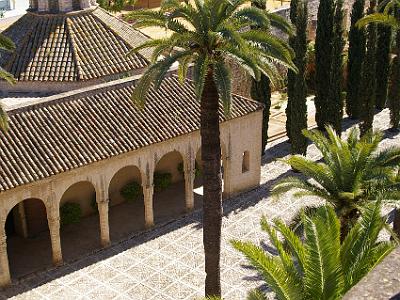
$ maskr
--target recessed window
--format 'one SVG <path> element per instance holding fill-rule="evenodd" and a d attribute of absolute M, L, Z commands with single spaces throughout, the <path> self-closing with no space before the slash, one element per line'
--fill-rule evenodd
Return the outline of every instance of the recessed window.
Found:
<path fill-rule="evenodd" d="M 246 151 L 243 153 L 242 162 L 242 173 L 248 172 L 250 169 L 250 160 L 249 156 L 250 156 L 248 151 Z"/>

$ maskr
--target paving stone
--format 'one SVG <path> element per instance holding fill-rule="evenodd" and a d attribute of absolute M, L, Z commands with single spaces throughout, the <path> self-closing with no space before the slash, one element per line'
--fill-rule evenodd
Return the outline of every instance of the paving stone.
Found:
<path fill-rule="evenodd" d="M 0 299 L 14 296 L 13 299 L 72 299 L 82 297 L 86 299 L 123 299 L 192 300 L 201 298 L 204 291 L 204 258 L 202 241 L 201 214 L 197 212 L 147 233 L 133 237 L 117 245 L 82 258 L 75 262 L 46 272 L 40 272 L 23 279 L 11 289 L 0 292 Z M 261 186 L 224 202 L 225 215 L 222 222 L 221 267 L 222 289 L 226 300 L 243 300 L 250 289 L 258 287 L 266 288 L 254 269 L 250 268 L 245 258 L 230 245 L 230 239 L 249 240 L 271 251 L 271 244 L 267 238 L 267 234 L 262 231 L 259 224 L 262 214 L 270 221 L 277 217 L 288 221 L 304 204 L 317 204 L 322 202 L 309 196 L 305 199 L 295 199 L 290 192 L 279 199 L 272 199 L 269 191 L 278 178 L 290 175 L 294 175 L 284 163 L 272 159 L 276 157 L 285 157 L 289 152 L 289 146 L 283 138 L 269 144 L 267 154 L 263 159 L 261 174 Z M 375 128 L 388 128 L 388 111 L 384 110 L 375 117 Z M 385 140 L 383 147 L 399 145 L 400 133 Z M 309 145 L 308 156 L 315 160 L 319 159 L 320 155 L 313 145 Z M 267 294 L 272 300 L 272 293 Z"/>

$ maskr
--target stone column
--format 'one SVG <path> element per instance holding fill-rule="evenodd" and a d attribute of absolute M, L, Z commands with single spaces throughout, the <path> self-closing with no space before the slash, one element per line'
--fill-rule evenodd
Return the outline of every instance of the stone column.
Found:
<path fill-rule="evenodd" d="M 7 240 L 5 230 L 5 218 L 4 221 L 0 223 L 2 224 L 0 231 L 0 287 L 5 287 L 11 284 L 11 277 L 9 267 L 8 257 L 7 250 Z"/>
<path fill-rule="evenodd" d="M 189 212 L 193 210 L 194 208 L 194 192 L 193 194 L 195 175 L 195 165 L 194 161 L 190 160 L 185 163 L 184 173 L 185 185 L 185 199 L 186 211 Z"/>
<path fill-rule="evenodd" d="M 142 186 L 143 188 L 144 201 L 145 215 L 145 227 L 148 228 L 154 226 L 154 221 L 153 204 L 154 186 L 152 182 L 150 183 L 152 184 L 145 184 Z"/>
<path fill-rule="evenodd" d="M 58 205 L 54 205 L 54 207 L 52 207 L 48 208 L 47 216 L 48 220 L 48 223 L 50 234 L 52 250 L 52 256 L 53 264 L 56 266 L 62 265 L 63 263 L 61 244 L 60 235 L 60 221 L 59 210 Z"/>
<path fill-rule="evenodd" d="M 109 223 L 109 199 L 105 198 L 101 199 L 101 198 L 97 201 L 98 209 L 99 213 L 100 227 L 101 244 L 104 248 L 110 245 Z"/>

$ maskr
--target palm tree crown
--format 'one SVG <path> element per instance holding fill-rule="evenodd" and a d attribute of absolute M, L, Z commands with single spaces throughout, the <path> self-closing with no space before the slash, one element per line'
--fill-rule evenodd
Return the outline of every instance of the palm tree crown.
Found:
<path fill-rule="evenodd" d="M 15 46 L 11 40 L 7 37 L 1 34 L 0 35 L 0 49 L 8 51 L 11 51 L 15 49 Z M 1 104 L 0 105 L 0 130 L 5 131 L 8 129 L 8 120 L 7 115 Z M 12 75 L 4 70 L 1 66 L 0 68 L 0 78 L 5 80 L 13 84 L 15 81 Z"/>
<path fill-rule="evenodd" d="M 379 195 L 387 199 L 400 199 L 399 188 L 400 182 L 397 174 L 400 161 L 400 148 L 393 147 L 378 151 L 378 146 L 382 139 L 382 134 L 369 132 L 359 139 L 359 129 L 352 127 L 346 140 L 339 137 L 331 127 L 327 127 L 327 137 L 319 131 L 303 131 L 304 135 L 312 141 L 321 153 L 323 158 L 323 162 L 316 162 L 298 154 L 283 161 L 309 178 L 288 177 L 277 183 L 272 190 L 273 194 L 278 195 L 294 189 L 298 189 L 293 196 L 298 197 L 309 195 L 316 196 L 325 200 L 333 205 L 337 213 L 342 219 L 343 227 L 350 219 L 354 220 L 359 214 L 359 208 L 369 200 L 375 200 Z"/>
<path fill-rule="evenodd" d="M 340 222 L 331 206 L 320 206 L 312 217 L 302 214 L 304 226 L 303 230 L 304 240 L 297 236 L 286 224 L 279 220 L 274 220 L 272 227 L 264 217 L 261 221 L 262 229 L 267 233 L 278 254 L 276 256 L 266 252 L 261 248 L 249 242 L 232 241 L 233 246 L 245 255 L 249 261 L 257 270 L 271 289 L 276 295 L 277 299 L 340 299 L 353 286 L 382 260 L 395 247 L 396 243 L 388 241 L 378 242 L 378 235 L 385 226 L 385 219 L 381 217 L 380 201 L 368 205 L 362 215 L 342 243 L 340 237 Z M 261 296 L 248 299 L 267 299 Z M 284 237 L 282 242 L 278 237 L 278 233 Z M 255 294 L 261 294 L 260 290 Z"/>
<path fill-rule="evenodd" d="M 282 18 L 274 14 L 268 13 L 258 8 L 243 6 L 248 0 L 204 0 L 195 0 L 193 5 L 188 1 L 182 2 L 178 0 L 167 0 L 162 3 L 159 11 L 149 10 L 140 10 L 132 12 L 129 17 L 136 21 L 135 27 L 157 26 L 172 32 L 169 37 L 147 41 L 132 51 L 138 51 L 148 47 L 153 49 L 152 64 L 143 75 L 134 92 L 134 99 L 143 105 L 146 92 L 153 81 L 158 88 L 167 72 L 174 63 L 179 62 L 178 74 L 182 82 L 186 76 L 189 66 L 193 64 L 193 79 L 197 96 L 200 100 L 204 88 L 205 78 L 211 71 L 220 96 L 228 113 L 231 97 L 231 77 L 230 70 L 225 63 L 225 59 L 229 58 L 239 63 L 250 75 L 259 80 L 262 73 L 273 79 L 278 79 L 275 62 L 296 69 L 292 62 L 293 52 L 284 41 L 272 35 L 269 29 L 274 26 L 288 34 L 293 33 L 290 25 Z"/>

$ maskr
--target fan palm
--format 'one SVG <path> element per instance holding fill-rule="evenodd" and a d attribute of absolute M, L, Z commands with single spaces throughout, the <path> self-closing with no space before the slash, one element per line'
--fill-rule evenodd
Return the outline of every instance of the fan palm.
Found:
<path fill-rule="evenodd" d="M 362 215 L 345 239 L 341 243 L 340 234 L 340 222 L 333 208 L 328 205 L 319 207 L 311 218 L 302 212 L 304 240 L 297 236 L 284 222 L 276 219 L 271 226 L 263 216 L 260 227 L 267 233 L 272 244 L 276 249 L 278 255 L 273 255 L 265 252 L 262 248 L 255 245 L 250 242 L 232 241 L 232 245 L 246 256 L 251 265 L 255 267 L 270 288 L 276 295 L 277 299 L 305 299 L 309 300 L 316 299 L 340 299 L 350 288 L 356 284 L 388 254 L 394 249 L 396 243 L 389 241 L 377 241 L 379 233 L 385 228 L 385 219 L 381 217 L 380 201 L 367 205 Z M 278 234 L 283 235 L 283 241 L 278 239 Z M 256 293 L 261 294 L 261 290 Z"/>
<path fill-rule="evenodd" d="M 15 45 L 13 43 L 9 38 L 1 34 L 0 35 L 0 49 L 8 51 L 11 51 L 15 49 Z M 0 102 L 0 130 L 5 131 L 8 129 L 8 120 L 7 115 Z M 13 76 L 0 67 L 0 78 L 5 80 L 11 83 L 15 83 Z"/>
<path fill-rule="evenodd" d="M 184 82 L 190 65 L 193 65 L 192 74 L 194 89 L 200 104 L 200 121 L 201 149 L 203 164 L 204 193 L 203 198 L 203 236 L 206 278 L 205 291 L 206 295 L 220 295 L 220 271 L 219 266 L 222 213 L 221 153 L 219 126 L 219 106 L 221 101 L 227 115 L 229 115 L 231 100 L 231 71 L 225 60 L 230 59 L 236 62 L 254 78 L 259 79 L 263 73 L 273 80 L 278 80 L 276 62 L 294 69 L 292 60 L 293 52 L 285 42 L 271 34 L 270 27 L 274 26 L 289 34 L 292 29 L 283 18 L 254 7 L 243 6 L 247 0 L 199 0 L 189 1 L 167 0 L 162 3 L 159 11 L 149 10 L 133 11 L 128 18 L 135 20 L 135 27 L 157 26 L 164 29 L 171 34 L 163 38 L 148 41 L 133 50 L 153 49 L 152 63 L 142 76 L 135 88 L 133 99 L 140 106 L 144 105 L 146 94 L 152 83 L 158 88 L 174 63 L 179 63 L 178 73 L 180 80 Z"/>
<path fill-rule="evenodd" d="M 322 154 L 323 162 L 316 162 L 299 155 L 292 156 L 283 161 L 309 178 L 303 178 L 291 176 L 280 181 L 272 189 L 273 195 L 279 195 L 296 188 L 295 197 L 310 196 L 316 196 L 332 204 L 341 220 L 342 233 L 344 238 L 352 222 L 358 218 L 360 211 L 360 207 L 364 206 L 367 202 L 381 196 L 385 199 L 400 199 L 399 187 L 400 183 L 397 172 L 400 162 L 400 148 L 392 147 L 379 151 L 378 146 L 382 139 L 382 134 L 378 132 L 374 133 L 370 132 L 360 138 L 358 128 L 351 128 L 347 139 L 341 139 L 331 127 L 327 127 L 327 137 L 319 131 L 303 131 L 304 135 L 311 140 Z"/>

